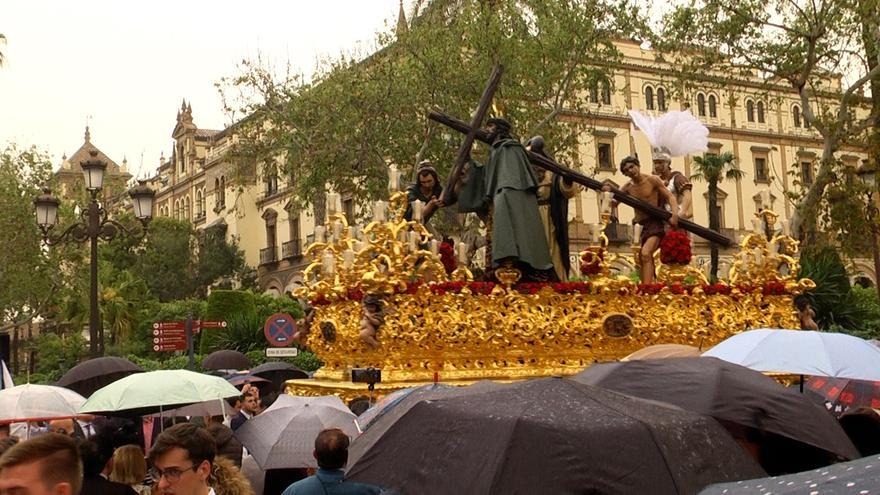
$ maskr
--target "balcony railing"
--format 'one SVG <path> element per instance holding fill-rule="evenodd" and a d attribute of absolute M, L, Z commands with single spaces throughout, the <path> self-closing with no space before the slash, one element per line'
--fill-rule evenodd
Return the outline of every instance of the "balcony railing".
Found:
<path fill-rule="evenodd" d="M 277 261 L 277 246 L 270 246 L 260 250 L 260 264 L 263 265 L 273 263 Z"/>
<path fill-rule="evenodd" d="M 281 248 L 281 254 L 283 259 L 288 259 L 300 256 L 302 255 L 301 242 L 297 239 L 295 240 L 289 241 L 282 243 Z"/>

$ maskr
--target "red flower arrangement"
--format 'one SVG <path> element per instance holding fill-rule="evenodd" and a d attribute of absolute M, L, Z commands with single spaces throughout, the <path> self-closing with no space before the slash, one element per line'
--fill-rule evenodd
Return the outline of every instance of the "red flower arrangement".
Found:
<path fill-rule="evenodd" d="M 457 265 L 454 254 L 454 248 L 452 244 L 448 242 L 442 242 L 439 247 L 439 252 L 441 261 L 447 274 L 451 274 L 456 269 Z"/>
<path fill-rule="evenodd" d="M 581 257 L 581 273 L 584 275 L 595 275 L 601 272 L 601 263 L 604 259 L 605 251 L 601 248 L 595 252 L 585 252 Z"/>
<path fill-rule="evenodd" d="M 729 285 L 718 283 L 713 284 L 702 287 L 706 295 L 714 295 L 718 294 L 725 295 L 729 295 L 731 292 L 731 288 Z"/>
<path fill-rule="evenodd" d="M 685 265 L 690 263 L 692 256 L 690 240 L 685 232 L 675 230 L 667 232 L 661 240 L 660 249 L 661 253 L 660 257 L 663 264 L 676 264 Z"/>

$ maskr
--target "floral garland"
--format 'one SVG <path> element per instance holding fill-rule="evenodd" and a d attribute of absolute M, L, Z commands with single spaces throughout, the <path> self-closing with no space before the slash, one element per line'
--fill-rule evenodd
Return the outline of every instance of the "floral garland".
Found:
<path fill-rule="evenodd" d="M 751 286 L 747 285 L 737 285 L 733 286 L 722 283 L 704 285 L 670 284 L 663 283 L 637 284 L 635 293 L 642 295 L 657 295 L 665 290 L 674 295 L 689 295 L 699 288 L 706 295 L 737 295 L 759 293 L 763 295 L 785 295 L 789 293 L 784 282 L 768 282 L 762 285 Z M 522 294 L 533 295 L 544 289 L 548 289 L 557 294 L 591 294 L 596 293 L 593 282 L 523 282 L 513 286 L 513 289 Z M 440 283 L 433 283 L 425 285 L 434 295 L 459 294 L 466 288 L 474 296 L 489 296 L 499 284 L 492 282 L 470 281 L 451 281 Z M 423 284 L 421 281 L 413 281 L 397 289 L 395 293 L 415 295 Z M 345 299 L 355 301 L 361 301 L 365 295 L 360 286 L 348 289 Z M 332 301 L 325 296 L 320 296 L 311 302 L 314 306 L 331 304 Z M 621 295 L 627 294 L 628 290 L 621 290 Z"/>
<path fill-rule="evenodd" d="M 581 274 L 586 275 L 595 275 L 600 273 L 602 268 L 602 261 L 604 261 L 605 253 L 604 249 L 600 248 L 598 251 L 592 252 L 584 252 L 581 256 Z"/>
<path fill-rule="evenodd" d="M 683 231 L 678 230 L 674 230 L 666 233 L 663 237 L 660 244 L 660 258 L 662 263 L 667 264 L 674 264 L 685 265 L 690 263 L 692 256 L 689 236 Z"/>

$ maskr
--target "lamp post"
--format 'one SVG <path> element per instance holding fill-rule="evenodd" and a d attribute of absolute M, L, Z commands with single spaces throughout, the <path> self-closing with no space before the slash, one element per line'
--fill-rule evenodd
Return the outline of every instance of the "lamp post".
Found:
<path fill-rule="evenodd" d="M 86 188 L 91 196 L 88 207 L 80 213 L 80 220 L 67 227 L 59 234 L 54 236 L 50 234 L 57 221 L 60 201 L 52 195 L 48 189 L 34 200 L 37 222 L 43 235 L 44 242 L 49 246 L 67 242 L 90 242 L 90 318 L 89 322 L 90 352 L 91 357 L 101 357 L 104 352 L 104 338 L 101 318 L 98 306 L 98 238 L 109 241 L 120 235 L 141 239 L 146 233 L 147 225 L 152 217 L 152 208 L 155 192 L 142 183 L 129 191 L 135 215 L 141 223 L 139 231 L 130 230 L 120 223 L 108 217 L 108 213 L 98 201 L 98 196 L 103 187 L 103 181 L 107 163 L 99 160 L 97 150 L 91 150 L 89 159 L 81 163 Z"/>
<path fill-rule="evenodd" d="M 876 219 L 878 212 L 878 208 L 874 199 L 874 193 L 877 189 L 877 169 L 868 166 L 864 162 L 857 172 L 858 177 L 866 188 L 866 217 L 869 224 L 872 236 L 871 243 L 873 256 L 875 275 L 875 285 L 878 295 L 878 299 L 880 299 L 880 280 L 876 280 L 880 275 L 880 246 L 878 246 L 878 227 L 876 224 Z"/>

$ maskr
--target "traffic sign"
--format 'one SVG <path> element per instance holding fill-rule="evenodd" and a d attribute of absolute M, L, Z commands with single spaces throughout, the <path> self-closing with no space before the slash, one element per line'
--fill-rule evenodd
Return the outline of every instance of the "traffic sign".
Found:
<path fill-rule="evenodd" d="M 227 321 L 220 321 L 196 321 L 196 326 L 203 328 L 227 328 Z"/>
<path fill-rule="evenodd" d="M 292 316 L 282 313 L 278 313 L 270 316 L 266 321 L 264 327 L 264 334 L 269 344 L 275 347 L 284 347 L 289 346 L 292 342 L 292 338 L 296 330 L 296 325 Z"/>
<path fill-rule="evenodd" d="M 295 347 L 288 348 L 266 348 L 265 351 L 267 357 L 294 357 L 298 355 L 298 349 Z"/>

